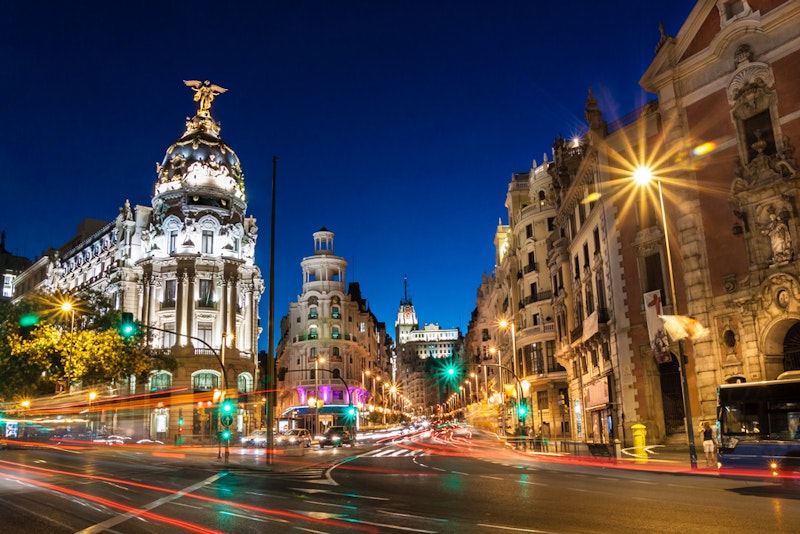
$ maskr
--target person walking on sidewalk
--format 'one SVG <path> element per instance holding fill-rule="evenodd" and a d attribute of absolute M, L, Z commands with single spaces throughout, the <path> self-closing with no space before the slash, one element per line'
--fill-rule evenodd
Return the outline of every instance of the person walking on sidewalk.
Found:
<path fill-rule="evenodd" d="M 703 434 L 703 448 L 706 460 L 706 467 L 713 467 L 714 465 L 715 457 L 714 459 L 715 445 L 713 439 L 713 432 L 708 422 L 704 421 L 701 426 L 701 430 Z"/>

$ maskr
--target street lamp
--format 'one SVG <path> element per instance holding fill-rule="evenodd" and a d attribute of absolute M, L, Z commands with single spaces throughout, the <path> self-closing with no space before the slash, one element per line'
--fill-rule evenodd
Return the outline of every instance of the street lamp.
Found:
<path fill-rule="evenodd" d="M 510 331 L 512 347 L 512 368 L 515 375 L 519 376 L 518 366 L 517 361 L 515 326 L 514 322 L 503 319 L 499 322 L 499 326 L 504 329 L 510 327 Z M 518 399 L 520 395 L 519 389 L 517 392 Z"/>
<path fill-rule="evenodd" d="M 71 314 L 71 327 L 70 332 L 74 331 L 75 307 L 71 301 L 68 300 L 63 302 L 60 306 L 61 310 L 66 313 Z"/>
<path fill-rule="evenodd" d="M 479 386 L 478 381 L 478 377 L 477 373 L 473 372 L 472 371 L 470 375 L 473 379 L 474 377 L 475 385 L 475 393 L 476 403 L 480 404 Z"/>
<path fill-rule="evenodd" d="M 96 436 L 96 431 L 92 414 L 92 402 L 97 398 L 97 394 L 95 391 L 91 391 L 89 394 L 88 417 L 90 425 L 90 436 Z"/>
<path fill-rule="evenodd" d="M 654 179 L 657 184 L 661 217 L 663 225 L 664 238 L 671 297 L 674 314 L 678 313 L 677 297 L 668 231 L 661 180 L 654 176 L 652 170 L 645 166 L 640 166 L 635 169 L 633 176 L 634 181 L 640 185 L 645 185 Z M 693 469 L 697 468 L 697 456 L 695 443 L 690 401 L 688 393 L 688 382 L 685 363 L 683 340 L 678 339 L 679 367 L 681 376 L 683 401 L 686 420 L 685 424 L 690 456 L 690 464 Z"/>

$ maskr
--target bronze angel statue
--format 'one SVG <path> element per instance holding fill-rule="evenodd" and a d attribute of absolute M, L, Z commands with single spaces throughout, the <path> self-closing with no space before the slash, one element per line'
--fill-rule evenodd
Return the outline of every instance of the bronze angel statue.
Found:
<path fill-rule="evenodd" d="M 205 116 L 209 116 L 209 111 L 214 97 L 227 91 L 227 89 L 221 87 L 210 83 L 208 80 L 202 82 L 198 80 L 184 80 L 185 85 L 191 88 L 195 92 L 194 101 L 199 103 L 198 115 Z"/>

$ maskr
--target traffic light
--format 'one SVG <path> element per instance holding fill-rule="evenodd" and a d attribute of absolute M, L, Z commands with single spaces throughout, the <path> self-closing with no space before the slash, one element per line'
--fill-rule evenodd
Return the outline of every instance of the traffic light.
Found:
<path fill-rule="evenodd" d="M 527 416 L 528 411 L 527 404 L 524 400 L 521 400 L 517 408 L 518 415 L 521 420 L 524 420 Z"/>
<path fill-rule="evenodd" d="M 121 315 L 121 321 L 119 327 L 119 332 L 124 338 L 128 338 L 132 336 L 136 333 L 137 329 L 133 314 L 124 311 Z"/>
<path fill-rule="evenodd" d="M 220 435 L 223 440 L 229 440 L 231 436 L 231 433 L 229 429 L 227 428 L 225 428 L 221 433 Z"/>
<path fill-rule="evenodd" d="M 226 400 L 222 403 L 221 408 L 221 413 L 224 415 L 231 414 L 233 413 L 235 409 L 232 401 L 228 400 Z"/>
<path fill-rule="evenodd" d="M 29 339 L 31 332 L 38 324 L 40 320 L 40 316 L 30 313 L 32 314 L 26 314 L 21 316 L 19 320 L 20 331 L 20 335 L 25 339 Z"/>

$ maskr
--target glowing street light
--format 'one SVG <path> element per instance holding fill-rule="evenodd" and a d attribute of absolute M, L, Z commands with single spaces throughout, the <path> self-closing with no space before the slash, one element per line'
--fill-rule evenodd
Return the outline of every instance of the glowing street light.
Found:
<path fill-rule="evenodd" d="M 60 305 L 61 312 L 62 311 L 65 313 L 71 314 L 71 327 L 70 332 L 74 331 L 75 307 L 71 301 L 67 300 Z"/>
<path fill-rule="evenodd" d="M 675 314 L 677 314 L 677 294 L 675 284 L 668 229 L 661 180 L 657 178 L 648 166 L 638 166 L 633 173 L 633 179 L 637 184 L 644 186 L 655 180 L 658 190 L 661 217 L 663 225 L 665 248 L 672 304 Z M 685 424 L 690 456 L 690 462 L 692 469 L 697 468 L 697 456 L 695 443 L 690 400 L 688 394 L 688 383 L 684 357 L 683 339 L 678 339 L 679 366 L 682 383 L 682 393 L 686 422 Z"/>

